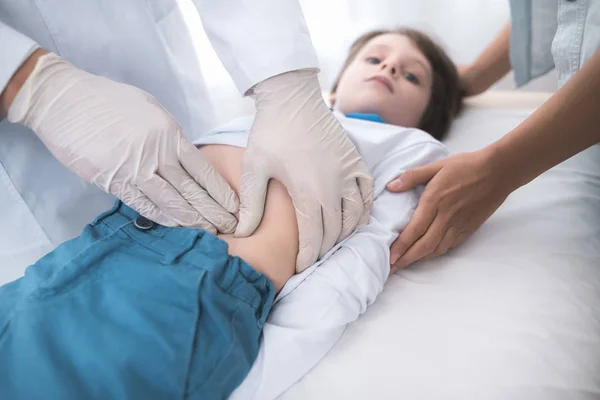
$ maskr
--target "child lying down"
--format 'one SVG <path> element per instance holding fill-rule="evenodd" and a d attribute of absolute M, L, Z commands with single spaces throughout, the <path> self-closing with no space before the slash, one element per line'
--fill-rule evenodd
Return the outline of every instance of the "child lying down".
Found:
<path fill-rule="evenodd" d="M 421 166 L 446 156 L 446 149 L 438 142 L 460 106 L 457 71 L 444 52 L 420 32 L 406 30 L 369 32 L 356 41 L 333 89 L 331 99 L 335 113 L 375 178 L 375 200 L 369 224 L 342 242 L 304 272 L 294 276 L 299 241 L 293 204 L 284 187 L 276 181 L 269 182 L 264 217 L 257 231 L 247 239 L 213 234 L 197 229 L 159 227 L 120 203 L 87 226 L 81 236 L 63 244 L 27 269 L 24 277 L 0 287 L 0 392 L 2 399 L 49 398 L 72 399 L 222 399 L 232 395 L 240 399 L 267 399 L 279 395 L 318 362 L 339 338 L 346 324 L 356 319 L 380 292 L 389 273 L 389 246 L 407 223 L 419 199 L 416 191 L 396 194 L 385 191 L 386 183 L 408 168 Z M 252 118 L 238 120 L 205 136 L 196 144 L 235 191 L 239 191 L 241 161 Z M 258 353 L 264 327 L 264 344 Z"/>

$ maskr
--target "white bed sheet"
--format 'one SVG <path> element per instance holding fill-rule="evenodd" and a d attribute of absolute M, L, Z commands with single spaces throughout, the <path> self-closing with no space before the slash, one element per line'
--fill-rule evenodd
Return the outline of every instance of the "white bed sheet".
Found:
<path fill-rule="evenodd" d="M 280 398 L 285 400 L 306 399 L 480 399 L 550 400 L 557 399 L 600 399 L 600 149 L 597 145 L 551 170 L 511 195 L 499 210 L 461 247 L 440 258 L 418 264 L 391 277 L 379 298 L 358 321 L 348 326 L 341 340 L 317 366 Z M 491 95 L 472 102 L 455 124 L 446 143 L 452 152 L 475 150 L 499 138 L 529 115 L 548 96 L 512 93 Z"/>

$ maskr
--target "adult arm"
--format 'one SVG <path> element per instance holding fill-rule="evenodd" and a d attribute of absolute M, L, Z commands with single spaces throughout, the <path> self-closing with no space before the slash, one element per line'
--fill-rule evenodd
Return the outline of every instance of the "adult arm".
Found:
<path fill-rule="evenodd" d="M 479 94 L 485 91 L 507 74 L 512 69 L 509 56 L 510 38 L 510 22 L 508 22 L 472 64 L 465 66 L 459 68 L 459 75 L 462 89 L 464 90 L 466 96 L 471 96 Z"/>
<path fill-rule="evenodd" d="M 485 222 L 502 203 L 511 192 L 526 184 L 547 170 L 600 141 L 600 114 L 597 109 L 600 102 L 600 51 L 597 51 L 574 76 L 543 105 L 512 131 L 496 142 L 476 152 L 455 155 L 427 166 L 407 171 L 398 180 L 390 183 L 387 188 L 394 191 L 409 190 L 418 185 L 427 184 L 418 207 L 410 223 L 393 245 L 391 261 L 395 268 L 402 268 L 422 258 L 438 256 L 459 245 Z"/>
<path fill-rule="evenodd" d="M 137 88 L 90 74 L 77 68 L 56 55 L 40 49 L 36 43 L 8 26 L 0 22 L 0 55 L 1 113 L 6 115 L 10 122 L 23 124 L 33 130 L 58 160 L 83 179 L 116 196 L 145 216 L 164 225 L 199 226 L 214 232 L 234 232 L 237 221 L 232 214 L 238 210 L 237 196 L 196 148 L 185 139 L 177 122 L 148 94 Z"/>

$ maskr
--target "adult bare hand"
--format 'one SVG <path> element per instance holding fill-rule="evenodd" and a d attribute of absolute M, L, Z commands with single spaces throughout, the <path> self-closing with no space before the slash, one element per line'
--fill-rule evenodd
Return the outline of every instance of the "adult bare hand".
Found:
<path fill-rule="evenodd" d="M 496 166 L 489 152 L 485 149 L 477 152 L 458 154 L 420 168 L 409 170 L 388 184 L 388 190 L 396 192 L 400 192 L 412 189 L 419 185 L 427 184 L 414 215 L 406 228 L 391 246 L 391 257 L 392 271 L 403 268 L 416 261 L 441 255 L 461 244 L 489 218 L 515 188 L 511 182 L 509 174 Z"/>

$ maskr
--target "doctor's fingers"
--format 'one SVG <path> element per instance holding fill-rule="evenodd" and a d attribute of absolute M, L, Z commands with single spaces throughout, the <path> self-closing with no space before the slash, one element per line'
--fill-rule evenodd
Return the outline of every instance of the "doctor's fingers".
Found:
<path fill-rule="evenodd" d="M 193 220 L 179 222 L 182 226 L 197 227 L 202 227 L 206 226 L 205 220 L 220 233 L 229 234 L 234 232 L 237 225 L 237 221 L 236 217 L 218 203 L 193 179 L 182 170 L 169 173 L 166 168 L 160 171 L 162 176 L 181 196 L 197 213 L 201 218 L 198 217 Z M 211 231 L 213 227 L 208 227 Z"/>
<path fill-rule="evenodd" d="M 182 137 L 180 158 L 171 164 L 165 162 L 159 169 L 160 176 L 176 190 L 180 195 L 202 218 L 214 226 L 220 233 L 233 233 L 238 221 L 232 213 L 237 211 L 237 196 L 225 180 L 195 146 Z M 182 226 L 205 226 L 203 219 L 191 217 L 187 220 L 180 222 Z M 214 196 L 207 192 L 209 187 Z M 222 197 L 215 197 L 219 193 Z M 187 145 L 191 146 L 186 149 Z"/>
<path fill-rule="evenodd" d="M 317 260 L 321 250 L 323 241 L 323 223 L 322 208 L 320 203 L 316 201 L 309 201 L 305 198 L 291 196 L 295 207 L 299 236 L 299 250 L 296 262 L 296 271 L 300 272 L 313 264 Z"/>
<path fill-rule="evenodd" d="M 144 217 L 161 225 L 171 227 L 176 227 L 178 224 L 173 218 L 166 214 L 155 204 L 137 188 L 133 185 L 130 184 L 122 188 L 114 188 L 115 190 L 111 190 L 111 193 L 116 193 L 117 196 L 121 201 Z"/>
<path fill-rule="evenodd" d="M 338 242 L 344 240 L 354 231 L 368 224 L 373 204 L 374 186 L 374 182 L 370 175 L 366 174 L 355 179 L 356 183 L 342 199 L 342 228 Z"/>
<path fill-rule="evenodd" d="M 357 228 L 364 226 L 369 222 L 370 218 L 370 214 L 373 206 L 374 198 L 374 180 L 369 173 L 365 165 L 363 163 L 365 172 L 363 175 L 356 178 L 357 183 L 360 191 L 364 206 Z"/>
<path fill-rule="evenodd" d="M 343 199 L 335 195 L 335 198 L 331 198 L 326 204 L 321 205 L 321 209 L 323 233 L 323 237 L 319 251 L 319 257 L 323 256 L 326 253 L 338 242 L 342 231 L 342 213 Z M 316 220 L 313 220 L 312 223 L 317 226 Z M 316 208 L 315 206 L 309 206 L 309 209 Z M 317 214 L 314 216 L 318 218 Z"/>
<path fill-rule="evenodd" d="M 436 248 L 441 242 L 447 230 L 447 220 L 438 214 L 424 235 L 415 242 L 398 260 L 394 265 L 394 268 L 401 269 L 434 253 Z"/>
<path fill-rule="evenodd" d="M 251 150 L 245 150 L 242 160 L 239 199 L 240 197 L 239 220 L 237 228 L 235 232 L 235 237 L 247 237 L 253 234 L 260 224 L 264 213 L 268 185 L 270 178 L 269 171 L 258 157 L 254 157 Z"/>
<path fill-rule="evenodd" d="M 341 241 L 345 239 L 353 232 L 355 228 L 359 228 L 362 221 L 363 211 L 365 207 L 359 188 L 355 186 L 348 194 L 343 197 L 342 202 L 342 228 L 337 242 Z"/>
<path fill-rule="evenodd" d="M 190 227 L 198 227 L 206 230 L 216 235 L 216 228 L 184 199 L 181 195 L 170 183 L 166 181 L 159 175 L 153 174 L 151 177 L 143 181 L 138 182 L 137 186 L 143 194 L 147 197 L 165 214 L 171 217 L 178 225 Z"/>
<path fill-rule="evenodd" d="M 180 140 L 180 160 L 181 165 L 185 170 L 210 196 L 217 203 L 224 209 L 232 214 L 238 212 L 239 208 L 239 200 L 237 195 L 227 182 L 215 169 L 210 162 L 202 153 L 199 149 L 185 138 L 181 132 L 179 132 Z M 223 231 L 217 225 L 218 230 L 224 233 L 232 233 Z M 196 190 L 192 186 L 191 190 Z M 208 215 L 202 214 L 206 217 Z"/>

